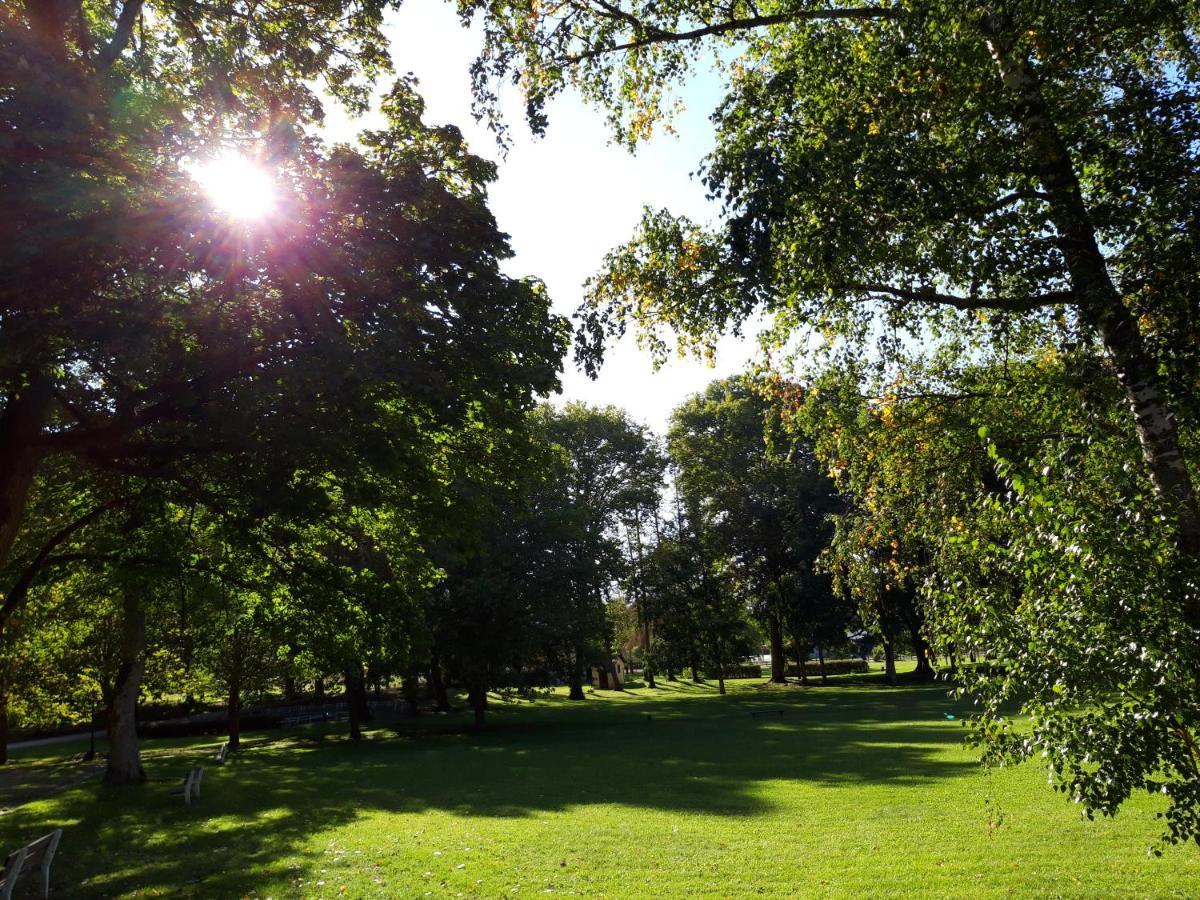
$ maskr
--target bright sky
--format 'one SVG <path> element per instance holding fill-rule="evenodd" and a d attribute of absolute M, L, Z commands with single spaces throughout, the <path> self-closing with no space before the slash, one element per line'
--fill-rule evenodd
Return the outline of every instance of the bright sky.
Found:
<path fill-rule="evenodd" d="M 513 275 L 533 275 L 545 280 L 558 312 L 569 316 L 581 303 L 583 282 L 598 269 L 604 253 L 631 235 L 643 205 L 665 206 L 703 221 L 712 215 L 699 182 L 689 176 L 713 142 L 707 117 L 719 98 L 714 80 L 699 78 L 684 97 L 688 108 L 675 125 L 679 136 L 660 135 L 632 155 L 610 143 L 602 113 L 566 96 L 551 106 L 547 137 L 534 140 L 525 126 L 520 105 L 513 101 L 505 110 L 514 143 L 505 159 L 500 160 L 493 136 L 472 118 L 468 67 L 478 52 L 479 36 L 460 27 L 452 5 L 442 0 L 408 0 L 386 25 L 397 71 L 416 74 L 427 106 L 426 121 L 460 126 L 474 152 L 499 161 L 499 181 L 492 187 L 490 205 L 502 229 L 509 234 L 517 257 L 507 266 Z M 676 359 L 655 373 L 648 353 L 638 349 L 631 337 L 607 352 L 605 365 L 597 381 L 590 380 L 567 359 L 563 379 L 565 399 L 623 406 L 633 417 L 662 432 L 671 409 L 713 379 L 744 370 L 754 351 L 753 341 L 729 339 L 721 344 L 714 369 L 694 359 Z M 334 139 L 348 139 L 365 124 L 331 118 L 329 132 Z"/>

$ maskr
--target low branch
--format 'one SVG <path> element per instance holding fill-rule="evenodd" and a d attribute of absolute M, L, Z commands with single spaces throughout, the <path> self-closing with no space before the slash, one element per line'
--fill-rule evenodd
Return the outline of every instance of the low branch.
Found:
<path fill-rule="evenodd" d="M 0 609 L 0 635 L 4 631 L 13 615 L 24 601 L 30 588 L 40 572 L 63 557 L 51 557 L 54 550 L 72 535 L 97 519 L 106 512 L 121 506 L 127 501 L 123 498 L 111 500 L 96 507 L 84 515 L 69 523 L 50 536 L 8 592 Z"/>

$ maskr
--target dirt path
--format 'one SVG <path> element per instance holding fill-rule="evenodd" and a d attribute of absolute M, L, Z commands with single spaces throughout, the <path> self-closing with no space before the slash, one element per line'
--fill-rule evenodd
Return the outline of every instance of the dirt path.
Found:
<path fill-rule="evenodd" d="M 19 750 L 23 748 L 29 748 L 85 740 L 90 736 L 86 733 L 81 733 L 62 735 L 12 742 L 8 744 L 9 750 Z"/>

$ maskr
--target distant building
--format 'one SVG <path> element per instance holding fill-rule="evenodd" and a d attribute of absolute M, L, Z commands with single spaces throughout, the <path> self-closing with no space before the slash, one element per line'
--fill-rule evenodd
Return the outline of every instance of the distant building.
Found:
<path fill-rule="evenodd" d="M 593 687 L 603 690 L 623 690 L 628 672 L 628 667 L 625 660 L 620 654 L 612 659 L 607 667 L 601 667 L 593 666 L 591 670 L 591 679 Z"/>

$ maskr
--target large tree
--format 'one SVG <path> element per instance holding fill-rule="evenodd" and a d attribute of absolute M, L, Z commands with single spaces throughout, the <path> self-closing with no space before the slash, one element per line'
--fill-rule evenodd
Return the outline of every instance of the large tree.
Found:
<path fill-rule="evenodd" d="M 28 490 L 47 459 L 66 454 L 106 467 L 154 469 L 187 447 L 211 447 L 229 435 L 198 435 L 192 426 L 238 384 L 272 381 L 284 359 L 304 347 L 305 321 L 314 318 L 314 278 L 298 278 L 297 254 L 312 253 L 301 266 L 308 269 L 321 254 L 304 246 L 314 225 L 327 217 L 317 183 L 304 184 L 311 157 L 297 129 L 320 118 L 319 86 L 352 105 L 362 103 L 365 85 L 388 64 L 379 27 L 384 4 L 334 0 L 297 7 L 269 4 L 64 0 L 7 4 L 0 13 L 0 117 L 0 191 L 6 199 L 0 268 L 0 565 L 20 530 Z M 187 170 L 188 164 L 231 145 L 268 162 L 296 189 L 286 217 L 267 233 L 249 234 L 209 215 Z M 250 282 L 260 286 L 256 300 L 247 297 Z"/>
<path fill-rule="evenodd" d="M 382 101 L 386 127 L 363 136 L 361 149 L 327 148 L 302 131 L 320 116 L 317 81 L 354 107 L 364 81 L 388 66 L 378 28 L 383 3 L 327 2 L 309 6 L 125 2 L 118 14 L 111 4 L 53 2 L 8 8 L 0 21 L 1 95 L 0 190 L 8 201 L 0 275 L 0 566 L 19 538 L 30 491 L 48 464 L 65 456 L 93 468 L 156 477 L 177 475 L 195 456 L 257 454 L 259 474 L 281 483 L 316 454 L 402 445 L 416 434 L 521 416 L 532 392 L 552 389 L 563 335 L 540 286 L 505 277 L 497 263 L 511 253 L 486 206 L 486 189 L 495 167 L 469 154 L 457 129 L 426 126 L 412 84 L 402 80 Z M 209 203 L 190 172 L 196 161 L 235 146 L 273 178 L 278 196 L 274 213 L 255 223 L 232 221 Z"/>
<path fill-rule="evenodd" d="M 636 564 L 636 548 L 628 558 L 622 553 L 629 545 L 622 539 L 622 528 L 658 502 L 665 462 L 647 428 L 632 421 L 626 413 L 614 407 L 595 408 L 574 402 L 559 410 L 542 407 L 536 429 L 544 441 L 561 452 L 564 462 L 558 487 L 566 501 L 580 514 L 582 531 L 573 551 L 576 558 L 567 564 L 592 568 L 592 577 L 579 583 L 580 590 L 571 598 L 572 611 L 564 623 L 569 655 L 573 656 L 569 678 L 571 699 L 583 699 L 582 683 L 585 670 L 591 664 L 610 665 L 605 641 L 605 599 L 628 563 Z"/>
<path fill-rule="evenodd" d="M 384 3 L 332 2 L 293 7 L 284 4 L 31 2 L 0 13 L 0 189 L 7 201 L 0 272 L 0 533 L 0 634 L 30 600 L 31 588 L 86 562 L 93 544 L 136 511 L 143 486 L 164 506 L 200 505 L 207 521 L 224 520 L 243 549 L 256 549 L 275 583 L 264 586 L 239 570 L 225 587 L 294 601 L 290 622 L 318 619 L 327 598 L 326 628 L 304 632 L 314 642 L 341 621 L 341 640 L 320 644 L 352 676 L 361 654 L 384 644 L 427 566 L 414 549 L 445 521 L 446 485 L 460 472 L 495 473 L 505 434 L 520 426 L 536 395 L 555 388 L 566 332 L 539 284 L 505 277 L 499 263 L 511 253 L 485 202 L 494 166 L 468 153 L 457 129 L 428 126 L 410 80 L 401 80 L 382 98 L 383 128 L 362 135 L 358 146 L 326 146 L 304 131 L 320 119 L 319 86 L 359 111 L 372 78 L 389 67 L 379 29 Z M 109 568 L 113 592 L 124 598 L 122 663 L 112 728 L 124 735 L 109 780 L 140 778 L 132 729 L 145 653 L 142 599 L 160 594 L 181 566 L 157 571 L 119 553 Z M 233 220 L 214 207 L 193 176 L 195 164 L 234 147 L 275 183 L 276 208 L 256 222 Z"/>
<path fill-rule="evenodd" d="M 828 583 L 817 570 L 816 561 L 831 537 L 829 518 L 838 505 L 831 481 L 820 471 L 811 441 L 786 428 L 783 409 L 770 383 L 740 376 L 711 383 L 705 391 L 689 399 L 673 412 L 667 447 L 677 472 L 677 485 L 697 517 L 702 517 L 725 555 L 735 563 L 767 631 L 772 655 L 771 681 L 785 682 L 785 630 L 793 625 L 802 667 L 820 609 L 831 610 L 835 605 Z"/>

